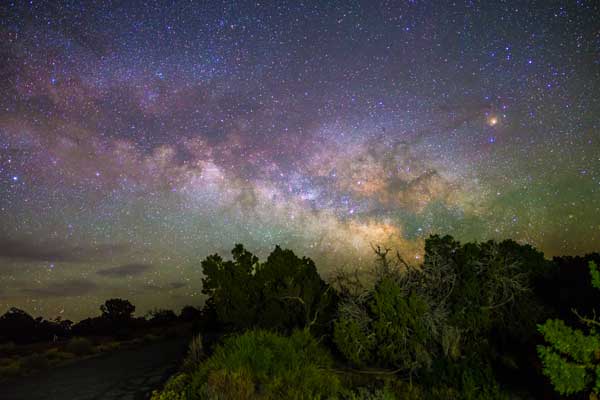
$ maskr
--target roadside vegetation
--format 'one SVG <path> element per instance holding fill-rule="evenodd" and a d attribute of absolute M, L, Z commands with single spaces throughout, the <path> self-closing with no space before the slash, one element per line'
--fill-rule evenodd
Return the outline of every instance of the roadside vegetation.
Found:
<path fill-rule="evenodd" d="M 68 321 L 35 319 L 14 308 L 0 318 L 0 375 L 5 377 L 27 374 L 96 354 L 180 334 L 192 336 L 189 351 L 180 368 L 161 389 L 152 392 L 152 400 L 241 399 L 345 399 L 349 400 L 563 398 L 598 400 L 600 388 L 600 322 L 596 317 L 600 300 L 600 255 L 596 253 L 581 257 L 559 257 L 549 260 L 535 248 L 512 241 L 460 243 L 450 236 L 432 236 L 425 241 L 424 258 L 415 266 L 390 249 L 374 246 L 372 267 L 366 273 L 349 267 L 341 268 L 325 281 L 312 260 L 277 246 L 263 262 L 241 245 L 236 245 L 228 260 L 215 253 L 201 262 L 203 272 L 202 291 L 206 298 L 204 308 L 185 307 L 178 316 L 171 310 L 155 310 L 142 317 L 134 317 L 135 307 L 125 299 L 109 299 L 100 307 L 101 315 L 72 324 Z"/>
<path fill-rule="evenodd" d="M 592 283 L 600 280 L 594 262 L 600 255 L 547 259 L 533 247 L 508 240 L 503 242 L 461 243 L 449 236 L 431 236 L 426 242 L 423 263 L 412 265 L 390 249 L 374 247 L 373 265 L 367 275 L 345 267 L 325 281 L 319 275 L 313 261 L 278 247 L 263 262 L 238 244 L 227 261 L 215 253 L 202 262 L 204 277 L 202 289 L 207 298 L 200 320 L 202 335 L 195 338 L 180 372 L 174 375 L 163 388 L 153 393 L 153 400 L 184 399 L 466 399 L 561 398 L 561 394 L 577 394 L 582 398 L 597 399 L 600 352 L 593 307 L 600 299 Z"/>
<path fill-rule="evenodd" d="M 200 310 L 190 306 L 185 307 L 178 317 L 172 310 L 153 310 L 144 317 L 134 317 L 135 306 L 125 299 L 108 299 L 100 308 L 101 316 L 85 319 L 75 324 L 68 320 L 57 319 L 53 320 L 46 320 L 40 317 L 35 319 L 23 310 L 12 308 L 0 317 L 0 380 L 20 376 L 34 374 L 48 369 L 106 353 L 136 347 L 144 344 L 178 336 L 190 336 L 194 322 L 199 320 Z"/>

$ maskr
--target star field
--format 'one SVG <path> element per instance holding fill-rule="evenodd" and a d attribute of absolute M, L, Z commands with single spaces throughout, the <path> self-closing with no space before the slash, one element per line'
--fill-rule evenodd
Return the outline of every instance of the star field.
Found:
<path fill-rule="evenodd" d="M 238 2 L 234 1 L 76 2 L 13 1 L 0 4 L 0 307 L 18 306 L 38 315 L 65 315 L 76 320 L 96 313 L 99 304 L 109 297 L 125 297 L 137 305 L 139 314 L 153 307 L 175 308 L 200 302 L 200 260 L 212 252 L 226 253 L 238 242 L 263 257 L 277 244 L 314 258 L 323 272 L 342 265 L 366 266 L 372 259 L 370 243 L 392 246 L 417 263 L 426 237 L 433 233 L 450 234 L 461 240 L 513 239 L 536 246 L 548 256 L 589 252 L 600 249 L 600 6 L 596 1 L 494 2 L 363 1 L 341 2 Z"/>

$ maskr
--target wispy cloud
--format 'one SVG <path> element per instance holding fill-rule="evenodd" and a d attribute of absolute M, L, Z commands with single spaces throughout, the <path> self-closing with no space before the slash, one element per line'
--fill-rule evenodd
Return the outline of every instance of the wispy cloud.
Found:
<path fill-rule="evenodd" d="M 30 296 L 49 297 L 62 297 L 81 296 L 86 295 L 96 290 L 99 287 L 94 283 L 88 280 L 74 279 L 73 279 L 62 282 L 56 282 L 43 286 L 23 289 L 22 292 Z"/>
<path fill-rule="evenodd" d="M 148 264 L 135 263 L 131 263 L 115 267 L 104 269 L 97 271 L 97 274 L 103 276 L 107 277 L 118 278 L 130 276 L 135 276 L 140 275 L 153 268 Z"/>
<path fill-rule="evenodd" d="M 71 262 L 96 260 L 121 254 L 129 250 L 129 246 L 121 243 L 114 243 L 102 244 L 91 246 L 75 246 L 59 241 L 39 241 L 29 237 L 20 238 L 16 239 L 0 237 L 0 258 L 11 259 L 25 261 L 58 261 Z"/>

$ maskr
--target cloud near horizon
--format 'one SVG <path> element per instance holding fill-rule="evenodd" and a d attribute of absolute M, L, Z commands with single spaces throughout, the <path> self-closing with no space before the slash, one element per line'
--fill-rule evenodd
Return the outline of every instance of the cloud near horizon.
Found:
<path fill-rule="evenodd" d="M 126 264 L 115 267 L 100 270 L 96 272 L 98 275 L 106 277 L 117 278 L 136 276 L 141 275 L 148 271 L 152 269 L 152 265 L 147 264 L 135 263 L 129 263 L 131 264 Z"/>

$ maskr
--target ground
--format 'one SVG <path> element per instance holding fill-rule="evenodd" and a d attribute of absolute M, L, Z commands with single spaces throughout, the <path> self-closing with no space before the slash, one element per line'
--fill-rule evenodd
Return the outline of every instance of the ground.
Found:
<path fill-rule="evenodd" d="M 153 343 L 134 349 L 119 351 L 44 372 L 34 376 L 20 378 L 0 383 L 0 397 L 4 400 L 107 400 L 140 400 L 148 398 L 151 391 L 159 386 L 173 373 L 187 350 L 188 338 L 178 338 Z"/>

